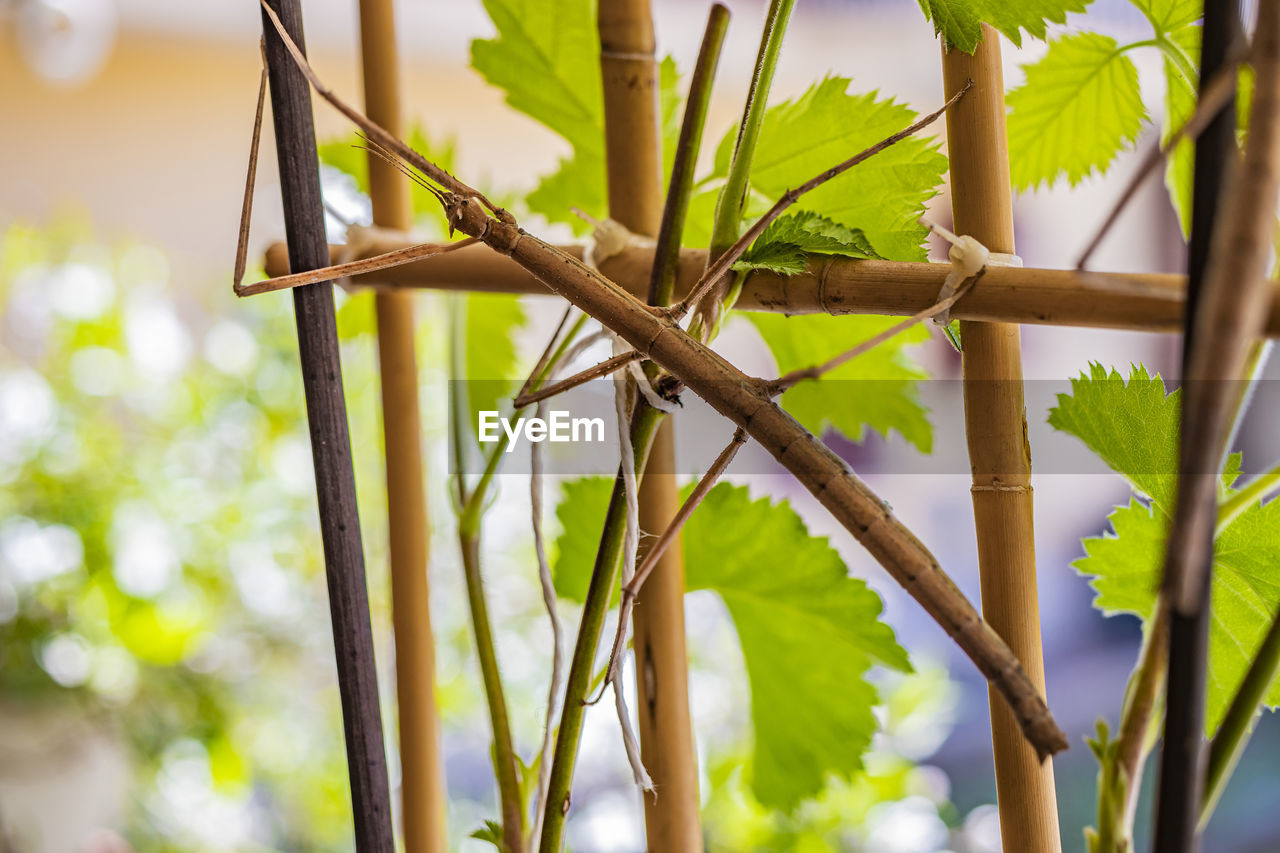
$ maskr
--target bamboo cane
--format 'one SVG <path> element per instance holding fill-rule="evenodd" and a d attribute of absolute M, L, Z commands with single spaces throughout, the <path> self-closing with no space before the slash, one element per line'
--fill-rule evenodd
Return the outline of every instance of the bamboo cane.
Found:
<path fill-rule="evenodd" d="M 321 283 L 296 289 L 294 299 L 301 366 L 311 440 L 344 727 L 354 824 L 355 849 L 361 853 L 392 853 L 395 849 L 364 564 L 331 284 Z M 263 25 L 282 194 L 292 269 L 320 268 L 327 259 L 315 135 L 308 82 L 290 57 L 289 49 L 302 43 L 301 0 L 277 0 L 264 8 Z"/>
<path fill-rule="evenodd" d="M 637 692 L 642 761 L 660 794 L 644 796 L 647 845 L 650 851 L 701 850 L 697 765 L 689 703 L 684 614 L 684 567 L 679 543 L 666 551 L 633 615 Z M 634 233 L 655 237 L 662 217 L 662 153 L 658 110 L 658 79 L 651 8 L 648 0 L 601 0 L 598 13 L 605 120 L 606 159 L 610 216 Z M 670 422 L 665 419 L 655 435 L 639 490 L 639 524 L 643 530 L 665 530 L 679 505 L 674 459 L 674 438 Z"/>
<path fill-rule="evenodd" d="M 969 294 L 951 309 L 952 318 L 963 320 L 1169 332 L 1180 331 L 1185 303 L 1185 276 L 1159 273 L 1101 273 L 1032 268 L 990 267 Z M 735 307 L 739 310 L 797 314 L 866 314 L 910 316 L 933 305 L 950 268 L 947 264 L 856 260 L 813 255 L 805 273 L 790 277 L 755 271 L 747 278 Z M 360 276 L 352 281 L 373 287 L 548 294 L 549 288 L 512 260 L 476 245 L 448 254 Z M 646 294 L 653 249 L 631 246 L 601 264 L 602 273 L 641 299 Z M 706 267 L 706 249 L 683 249 L 680 256 L 676 297 L 686 296 Z M 369 243 L 356 257 L 364 258 L 413 245 L 407 239 L 389 236 Z M 272 277 L 288 273 L 284 244 L 273 244 L 265 254 L 265 272 Z M 1266 314 L 1266 335 L 1280 338 L 1280 286 L 1273 286 Z M 581 260 L 582 246 L 566 245 L 557 248 Z M 330 251 L 336 263 L 343 247 L 333 246 Z"/>
<path fill-rule="evenodd" d="M 961 321 L 966 432 L 973 478 L 972 490 L 984 616 L 1017 656 L 1038 691 L 1044 688 L 1034 546 L 1030 451 L 1027 441 L 1018 325 Z M 983 37 L 972 56 L 944 46 L 943 71 L 947 96 L 973 80 L 974 89 L 946 115 L 955 231 L 974 237 L 994 252 L 1015 253 L 999 35 L 984 24 Z M 1043 760 L 1020 735 L 1018 722 L 991 692 L 992 736 L 1003 849 L 1008 853 L 1061 850 L 1052 763 Z"/>
<path fill-rule="evenodd" d="M 384 434 L 390 568 L 401 769 L 401 822 L 406 853 L 444 853 L 446 799 L 440 750 L 440 730 L 435 693 L 435 661 L 427 577 L 429 526 L 424 490 L 413 299 L 410 293 L 382 291 L 375 295 Z M 362 69 L 366 114 L 393 133 L 402 135 L 399 74 L 394 11 L 392 0 L 359 0 Z M 413 224 L 409 185 L 389 163 L 369 154 L 369 187 L 374 225 L 406 231 Z"/>

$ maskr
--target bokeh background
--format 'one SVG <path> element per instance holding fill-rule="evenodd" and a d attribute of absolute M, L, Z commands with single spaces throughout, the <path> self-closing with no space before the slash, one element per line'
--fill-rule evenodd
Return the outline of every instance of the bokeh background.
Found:
<path fill-rule="evenodd" d="M 290 302 L 284 295 L 236 302 L 229 285 L 258 68 L 256 2 L 178 4 L 156 0 L 0 0 L 0 580 L 0 851 L 349 850 L 345 763 Z M 985 686 L 922 612 L 792 483 L 780 475 L 740 474 L 730 478 L 791 501 L 876 588 L 921 673 L 884 682 L 886 727 L 862 776 L 786 817 L 756 806 L 741 778 L 750 735 L 741 658 L 718 600 L 688 596 L 693 701 L 709 837 L 715 849 L 999 850 Z M 1115 721 L 1140 634 L 1134 618 L 1105 619 L 1090 607 L 1091 591 L 1069 566 L 1129 489 L 1115 476 L 1052 474 L 1036 478 L 1039 571 L 1049 698 L 1073 745 L 1056 763 L 1065 848 L 1078 850 L 1094 809 L 1095 762 L 1083 742 L 1100 716 Z M 468 43 L 493 31 L 478 0 L 398 3 L 407 114 L 453 151 L 460 174 L 516 195 L 568 153 L 555 135 L 510 110 L 468 65 Z M 430 572 L 453 845 L 462 850 L 485 849 L 466 836 L 494 813 L 488 737 L 445 489 L 444 300 L 430 293 L 419 298 L 421 368 L 434 535 Z M 779 70 L 774 100 L 795 95 L 829 72 L 926 109 L 941 96 L 939 52 L 930 27 L 911 0 L 801 0 Z M 518 741 L 527 756 L 539 738 L 549 643 L 534 570 L 525 479 L 510 475 L 487 521 L 488 582 Z M 395 726 L 376 373 L 368 296 L 341 297 L 340 323 L 389 743 Z M 576 851 L 641 850 L 642 817 L 609 712 L 590 714 L 569 840 Z M 1070 266 L 1136 162 L 1126 155 L 1105 176 L 1017 197 L 1018 251 L 1029 266 Z M 973 599 L 979 591 L 966 476 L 880 473 L 868 477 Z M 1026 373 L 1031 379 L 1066 380 L 1093 360 L 1125 370 L 1130 361 L 1175 376 L 1180 342 L 1170 335 L 1026 327 Z M 1274 755 L 1280 732 L 1267 714 L 1217 813 L 1205 849 L 1258 852 L 1280 847 Z M 1175 218 L 1158 179 L 1147 185 L 1093 262 L 1099 269 L 1179 271 L 1184 251 Z M 355 2 L 307 0 L 308 43 L 317 69 L 340 92 L 359 93 Z M 709 126 L 718 135 L 739 112 L 765 6 L 732 1 L 734 17 Z M 655 2 L 660 50 L 691 68 L 705 11 L 700 3 Z M 274 157 L 263 156 L 251 260 L 282 233 Z M 1139 14 L 1123 0 L 1096 0 L 1089 25 L 1123 40 L 1142 31 Z M 732 357 L 769 369 L 746 323 L 728 329 L 723 346 Z M 959 361 L 938 339 L 917 352 L 938 378 L 956 378 Z M 1157 126 L 1162 82 L 1157 56 L 1135 55 Z M 361 203 L 338 175 L 325 175 L 335 201 L 358 217 Z M 1006 81 L 1043 48 L 1032 41 L 1021 53 L 1006 44 Z M 348 132 L 333 112 L 316 109 L 322 138 Z M 532 318 L 551 317 L 559 309 L 548 299 L 524 300 Z M 1267 439 L 1261 420 L 1243 432 L 1244 452 Z M 874 468 L 876 445 L 839 448 Z M 948 221 L 946 191 L 932 205 Z"/>

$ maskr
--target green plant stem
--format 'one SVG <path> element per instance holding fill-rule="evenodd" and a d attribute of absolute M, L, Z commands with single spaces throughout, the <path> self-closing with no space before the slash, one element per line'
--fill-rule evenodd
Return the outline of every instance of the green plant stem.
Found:
<path fill-rule="evenodd" d="M 466 441 L 469 435 L 465 386 L 455 378 L 465 375 L 465 302 L 462 297 L 451 300 L 452 342 L 450 356 L 455 386 L 450 396 L 451 426 L 458 502 L 458 534 L 471 617 L 494 740 L 494 764 L 500 799 L 504 842 L 511 853 L 519 853 L 526 848 L 524 836 L 524 804 L 518 779 L 518 761 L 511 736 L 509 718 L 485 596 L 480 559 L 481 522 L 490 485 L 504 455 L 508 439 L 504 433 L 490 452 L 483 473 L 473 489 L 467 490 L 464 469 Z M 544 359 L 530 384 L 536 387 L 545 380 L 588 319 L 582 315 L 550 356 Z"/>
<path fill-rule="evenodd" d="M 678 262 L 688 208 L 693 188 L 696 162 L 700 151 L 715 74 L 729 21 L 729 11 L 718 2 L 712 7 L 689 88 L 661 223 L 657 238 L 649 291 L 649 304 L 665 306 L 671 302 L 678 271 Z"/>
<path fill-rule="evenodd" d="M 1202 829 L 1207 823 L 1251 735 L 1251 725 L 1266 694 L 1280 672 L 1280 612 L 1274 617 L 1266 635 L 1210 746 L 1199 824 Z"/>
<path fill-rule="evenodd" d="M 478 513 L 468 514 L 467 509 L 476 504 L 480 486 L 468 493 L 465 480 L 465 443 L 470 433 L 466 418 L 465 386 L 456 378 L 465 375 L 465 302 L 459 298 L 451 301 L 451 367 L 455 378 L 450 400 L 451 412 L 450 423 L 459 511 L 458 536 L 471 619 L 493 735 L 493 758 L 501 808 L 503 841 L 511 853 L 522 853 L 524 847 L 523 806 L 518 777 L 518 761 L 512 740 L 508 714 L 485 597 L 480 567 L 480 526 Z"/>
<path fill-rule="evenodd" d="M 496 655 L 480 569 L 479 535 L 468 535 L 460 531 L 459 538 L 470 610 L 482 678 L 494 736 L 493 757 L 500 798 L 503 840 L 511 853 L 518 853 L 524 849 L 524 811 L 518 776 L 518 762 L 511 736 L 508 712 Z"/>
<path fill-rule="evenodd" d="M 735 244 L 739 236 L 743 211 L 749 186 L 749 176 L 755 150 L 763 125 L 768 99 L 782 44 L 795 0 L 772 0 L 766 20 L 744 111 L 727 176 L 717 199 L 707 262 L 709 267 Z M 708 293 L 691 327 L 696 337 L 710 338 L 722 312 L 718 305 L 728 291 L 740 288 L 742 276 L 727 270 L 724 277 L 731 280 L 730 286 L 721 290 L 719 284 Z"/>
<path fill-rule="evenodd" d="M 559 853 L 563 844 L 564 827 L 570 805 L 571 787 L 586 709 L 594 673 L 594 663 L 604 622 L 617 578 L 624 542 L 626 509 L 621 471 L 614 483 L 603 530 L 583 608 L 583 614 L 568 675 L 551 770 L 539 849 L 540 853 Z M 639 400 L 631 420 L 630 433 L 634 452 L 637 477 L 642 475 L 650 446 L 664 414 Z"/>
<path fill-rule="evenodd" d="M 1255 478 L 1219 506 L 1218 531 L 1220 532 L 1238 518 L 1245 510 L 1280 490 L 1280 464 Z"/>

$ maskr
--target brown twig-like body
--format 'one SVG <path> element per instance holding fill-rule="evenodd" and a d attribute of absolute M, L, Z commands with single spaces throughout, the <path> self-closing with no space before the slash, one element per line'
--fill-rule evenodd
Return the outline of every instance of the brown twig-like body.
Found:
<path fill-rule="evenodd" d="M 479 195 L 464 189 L 464 193 L 445 192 L 442 198 L 450 225 L 509 257 L 550 288 L 613 331 L 680 381 L 745 431 L 789 470 L 818 500 L 944 628 L 1007 701 L 1025 735 L 1042 757 L 1067 747 L 1066 738 L 1056 724 L 1042 696 L 1010 649 L 982 618 L 946 574 L 931 553 L 893 515 L 889 507 L 850 471 L 843 461 L 770 399 L 767 389 L 688 334 L 667 316 L 660 316 L 622 288 L 568 254 L 522 230 L 508 215 L 495 218 Z M 296 62 L 306 63 L 300 53 L 294 52 Z M 450 176 L 450 186 L 464 186 Z M 341 102 L 329 92 L 328 100 Z"/>
<path fill-rule="evenodd" d="M 1019 329 L 1016 325 L 961 321 L 965 429 L 972 472 L 972 494 L 984 617 L 1008 644 L 1038 692 L 1044 689 L 1034 538 L 1030 448 L 1027 444 Z M 954 231 L 977 239 L 992 252 L 1015 253 L 999 34 L 984 24 L 982 40 L 972 55 L 944 48 L 943 69 L 946 94 L 967 89 L 969 94 L 947 114 Z M 1006 853 L 1048 853 L 1061 849 L 1052 765 L 1019 735 L 1019 721 L 993 695 L 990 709 L 1002 846 Z"/>

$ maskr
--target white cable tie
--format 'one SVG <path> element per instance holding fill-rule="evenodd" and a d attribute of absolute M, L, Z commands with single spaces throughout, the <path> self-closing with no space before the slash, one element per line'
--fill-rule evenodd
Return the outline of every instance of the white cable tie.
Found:
<path fill-rule="evenodd" d="M 1015 254 L 992 252 L 974 237 L 968 235 L 958 236 L 941 225 L 924 220 L 927 227 L 936 232 L 951 244 L 948 256 L 952 267 L 945 279 L 936 301 L 941 302 L 953 296 L 961 284 L 968 279 L 977 275 L 989 266 L 1023 267 L 1022 259 Z M 932 317 L 934 324 L 944 327 L 950 323 L 950 306 Z"/>

